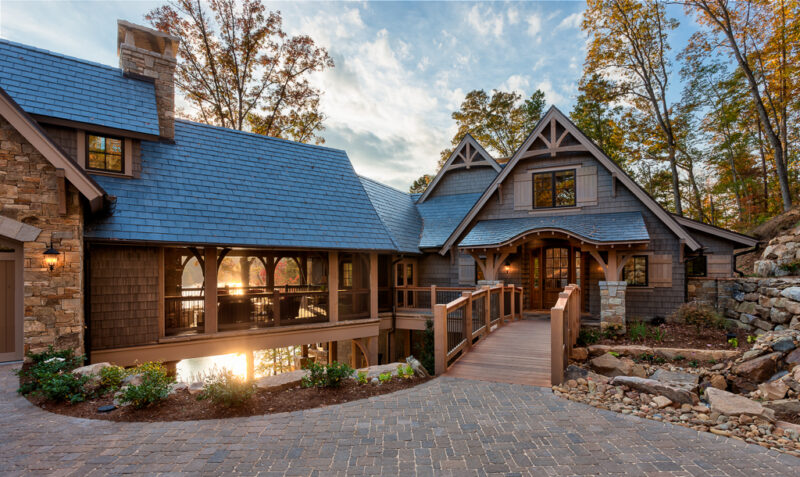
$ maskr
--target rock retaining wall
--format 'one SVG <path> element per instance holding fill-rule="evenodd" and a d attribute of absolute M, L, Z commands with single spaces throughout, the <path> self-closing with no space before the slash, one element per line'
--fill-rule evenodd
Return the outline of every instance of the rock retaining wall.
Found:
<path fill-rule="evenodd" d="M 744 277 L 740 278 L 716 279 L 690 279 L 687 286 L 689 300 L 708 304 L 713 306 L 731 322 L 748 331 L 784 329 L 789 328 L 800 329 L 800 277 L 764 278 Z"/>

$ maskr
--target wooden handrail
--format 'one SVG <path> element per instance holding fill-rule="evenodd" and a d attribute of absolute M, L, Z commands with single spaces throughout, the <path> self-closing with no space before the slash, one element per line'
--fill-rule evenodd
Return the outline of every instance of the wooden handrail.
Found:
<path fill-rule="evenodd" d="M 580 326 L 581 289 L 578 285 L 570 284 L 561 292 L 555 305 L 551 310 L 551 385 L 561 384 L 564 379 L 564 373 L 572 348 L 576 344 Z"/>

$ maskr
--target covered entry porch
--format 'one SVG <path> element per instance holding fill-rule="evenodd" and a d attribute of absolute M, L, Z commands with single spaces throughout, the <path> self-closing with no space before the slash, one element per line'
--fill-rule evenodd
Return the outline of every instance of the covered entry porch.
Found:
<path fill-rule="evenodd" d="M 650 240 L 642 215 L 637 213 L 568 215 L 557 217 L 536 217 L 479 221 L 459 245 L 460 252 L 470 254 L 476 262 L 479 278 L 487 282 L 503 281 L 517 284 L 523 288 L 523 307 L 526 312 L 548 313 L 568 284 L 577 284 L 581 289 L 580 310 L 587 319 L 599 319 L 603 328 L 613 327 L 623 331 L 625 327 L 625 298 L 627 286 L 648 286 L 649 268 L 657 265 L 660 258 L 647 252 Z"/>

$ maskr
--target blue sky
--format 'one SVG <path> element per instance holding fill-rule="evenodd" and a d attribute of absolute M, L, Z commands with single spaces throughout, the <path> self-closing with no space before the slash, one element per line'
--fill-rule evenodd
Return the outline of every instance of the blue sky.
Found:
<path fill-rule="evenodd" d="M 582 69 L 586 40 L 579 27 L 585 2 L 266 2 L 270 9 L 282 11 L 287 32 L 307 34 L 329 49 L 337 67 L 313 78 L 313 82 L 325 91 L 321 106 L 328 118 L 324 135 L 329 146 L 347 150 L 357 172 L 406 190 L 409 184 L 422 173 L 433 173 L 441 150 L 447 146 L 456 128 L 450 116 L 471 89 L 513 89 L 527 96 L 538 88 L 544 90 L 547 101 L 568 113 L 574 101 Z M 162 1 L 29 1 L 1 0 L 0 5 L 0 37 L 110 65 L 116 66 L 116 18 L 144 24 L 143 15 Z M 676 8 L 669 11 L 683 22 L 673 41 L 674 52 L 680 50 L 694 27 Z"/>

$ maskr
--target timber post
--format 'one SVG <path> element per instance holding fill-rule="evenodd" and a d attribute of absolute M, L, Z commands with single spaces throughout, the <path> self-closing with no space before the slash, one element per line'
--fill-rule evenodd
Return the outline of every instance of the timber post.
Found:
<path fill-rule="evenodd" d="M 447 354 L 447 324 L 446 320 L 447 314 L 447 306 L 443 304 L 434 305 L 434 360 L 435 374 L 440 375 L 444 374 L 446 370 Z"/>

